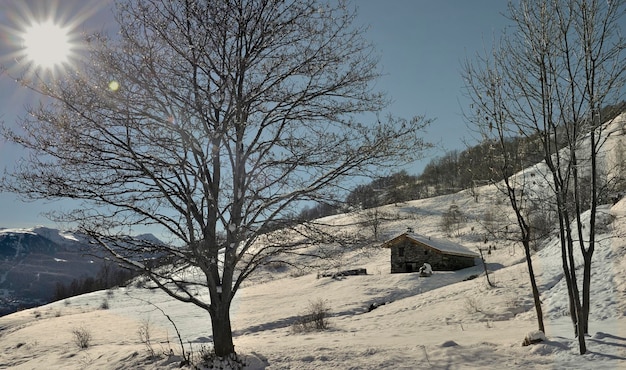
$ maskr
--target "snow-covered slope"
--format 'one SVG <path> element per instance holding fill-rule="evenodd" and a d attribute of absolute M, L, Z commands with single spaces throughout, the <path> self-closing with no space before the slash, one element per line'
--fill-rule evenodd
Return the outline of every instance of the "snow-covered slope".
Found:
<path fill-rule="evenodd" d="M 623 315 L 626 309 L 626 242 L 618 236 L 625 230 L 626 200 L 606 209 L 612 216 L 595 254 L 593 296 L 588 354 L 580 357 L 567 311 L 567 297 L 561 276 L 558 244 L 550 241 L 534 257 L 545 311 L 548 341 L 528 347 L 520 346 L 525 335 L 536 328 L 534 310 L 521 249 L 513 243 L 500 240 L 487 241 L 495 248 L 486 256 L 496 288 L 488 288 L 480 266 L 455 272 L 437 272 L 430 278 L 421 278 L 416 274 L 389 274 L 389 250 L 375 247 L 368 253 L 359 253 L 346 260 L 344 267 L 367 267 L 369 275 L 319 279 L 315 273 L 295 277 L 286 272 L 273 280 L 252 282 L 241 290 L 233 305 L 232 316 L 237 351 L 247 357 L 252 369 L 429 369 L 433 368 L 472 369 L 532 368 L 537 369 L 620 369 L 626 360 L 626 320 Z M 175 330 L 160 309 L 173 319 L 185 343 L 185 352 L 194 351 L 197 360 L 202 346 L 210 342 L 210 322 L 207 313 L 195 307 L 175 301 L 158 291 L 131 286 L 88 294 L 0 318 L 0 367 L 22 369 L 42 368 L 73 369 L 132 369 L 177 368 L 181 353 Z M 474 249 L 485 244 L 482 221 L 488 209 L 493 213 L 495 204 L 502 204 L 501 214 L 506 216 L 506 206 L 494 188 L 481 188 L 479 202 L 468 192 L 384 207 L 380 210 L 396 216 L 384 224 L 383 233 L 390 236 L 411 227 L 433 237 L 448 238 Z M 332 312 L 330 331 L 295 334 L 291 326 L 313 301 L 323 299 Z M 468 221 L 453 237 L 439 232 L 440 215 L 454 202 L 467 215 Z M 81 350 L 74 345 L 72 330 L 85 327 L 93 336 L 91 347 Z M 139 338 L 138 329 L 150 327 L 153 348 L 158 356 L 150 359 L 148 348 Z M 351 214 L 334 219 L 346 222 L 360 215 Z M 379 307 L 369 311 L 373 302 Z M 467 281 L 472 275 L 482 275 Z"/>
<path fill-rule="evenodd" d="M 521 345 L 526 334 L 537 327 L 522 248 L 510 238 L 515 235 L 515 223 L 505 197 L 492 185 L 444 196 L 379 207 L 378 213 L 383 221 L 377 231 L 382 242 L 410 228 L 423 235 L 450 240 L 474 250 L 488 248 L 485 258 L 495 287 L 488 286 L 481 266 L 454 272 L 435 272 L 432 277 L 422 278 L 415 274 L 390 274 L 389 250 L 376 245 L 344 256 L 340 269 L 367 268 L 368 275 L 320 279 L 315 272 L 304 275 L 285 269 L 263 271 L 241 289 L 233 305 L 232 316 L 236 350 L 246 357 L 251 369 L 622 369 L 626 359 L 626 199 L 604 208 L 594 258 L 588 354 L 580 356 L 568 310 L 567 292 L 562 277 L 559 243 L 554 236 L 539 247 L 533 258 L 545 316 L 547 341 L 527 347 Z M 207 313 L 196 307 L 176 301 L 156 290 L 148 290 L 138 285 L 87 294 L 0 318 L 0 368 L 29 369 L 178 369 L 182 352 L 176 333 L 181 335 L 186 353 L 198 360 L 203 347 L 210 342 L 210 321 Z M 292 324 L 317 300 L 323 300 L 331 312 L 331 330 L 303 334 L 292 331 Z M 365 215 L 355 212 L 326 218 L 325 222 L 340 225 L 349 233 L 373 233 L 357 223 Z M 462 211 L 465 222 L 458 224 L 450 235 L 441 231 L 442 216 L 452 206 Z M 75 345 L 73 330 L 84 327 L 92 336 L 90 348 L 80 349 Z M 540 164 L 515 175 L 546 180 Z M 616 129 L 606 148 L 620 148 L 620 129 Z M 147 329 L 151 335 L 150 347 L 137 332 Z M 546 186 L 545 181 L 530 182 L 538 193 Z M 623 125 L 625 115 L 615 122 Z M 163 312 L 175 322 L 175 328 Z"/>

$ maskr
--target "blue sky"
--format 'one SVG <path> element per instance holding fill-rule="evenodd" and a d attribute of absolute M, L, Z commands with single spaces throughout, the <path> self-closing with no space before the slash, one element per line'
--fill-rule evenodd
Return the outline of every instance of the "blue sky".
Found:
<path fill-rule="evenodd" d="M 506 12 L 507 0 L 353 0 L 359 9 L 358 22 L 370 26 L 367 36 L 375 45 L 381 55 L 380 66 L 385 74 L 377 83 L 377 88 L 388 93 L 393 102 L 389 109 L 392 114 L 408 118 L 419 114 L 435 120 L 425 134 L 426 140 L 439 145 L 440 149 L 430 152 L 428 157 L 405 167 L 409 173 L 419 174 L 431 158 L 444 154 L 444 150 L 465 149 L 465 141 L 473 142 L 462 116 L 462 109 L 466 108 L 467 102 L 463 95 L 461 72 L 461 63 L 467 56 L 471 57 L 477 52 L 490 45 L 494 35 L 498 36 L 508 22 L 502 14 Z M 86 17 L 85 21 L 79 26 L 81 30 L 96 30 L 111 27 L 112 17 L 106 1 L 86 0 L 0 0 L 0 25 L 15 29 L 17 19 L 26 17 L 22 13 L 38 14 L 53 9 L 57 17 L 67 19 L 78 16 Z M 61 203 L 24 203 L 14 194 L 0 193 L 0 227 L 29 227 L 37 225 L 54 226 L 41 213 L 65 205 Z M 20 87 L 3 73 L 0 77 L 0 119 L 12 128 L 16 118 L 25 113 L 24 105 L 37 103 L 36 96 Z M 27 154 L 0 139 L 0 171 L 10 170 Z M 3 31 L 4 37 L 0 37 L 0 62 L 7 67 L 13 62 L 10 54 L 14 48 L 15 38 Z"/>

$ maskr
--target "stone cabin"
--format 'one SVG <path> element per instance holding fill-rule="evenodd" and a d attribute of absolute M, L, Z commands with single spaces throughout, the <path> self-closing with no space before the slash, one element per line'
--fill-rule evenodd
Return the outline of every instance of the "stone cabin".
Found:
<path fill-rule="evenodd" d="M 474 266 L 475 260 L 479 255 L 459 244 L 450 241 L 438 239 L 434 239 L 410 232 L 406 232 L 385 242 L 382 246 L 391 249 L 391 273 L 403 273 L 416 272 L 425 263 L 429 263 L 434 270 L 452 271 Z"/>

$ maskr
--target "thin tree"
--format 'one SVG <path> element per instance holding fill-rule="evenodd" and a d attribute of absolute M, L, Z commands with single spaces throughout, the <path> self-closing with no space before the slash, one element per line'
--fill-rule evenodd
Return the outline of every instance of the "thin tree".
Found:
<path fill-rule="evenodd" d="M 522 167 L 518 155 L 507 148 L 508 141 L 515 133 L 511 131 L 511 119 L 505 107 L 507 97 L 500 83 L 504 72 L 500 64 L 494 63 L 494 59 L 498 62 L 500 56 L 495 51 L 493 59 L 481 55 L 476 63 L 466 62 L 463 72 L 466 83 L 466 88 L 474 109 L 466 114 L 466 118 L 474 125 L 490 149 L 487 153 L 485 160 L 489 162 L 492 173 L 488 180 L 507 196 L 515 217 L 515 222 L 519 229 L 519 235 L 517 239 L 522 245 L 525 256 L 537 319 L 538 330 L 545 332 L 540 294 L 535 275 L 532 259 L 531 243 L 532 239 L 530 223 L 525 210 L 526 197 L 528 196 L 528 186 L 527 177 L 523 174 L 517 178 L 512 178 L 514 168 Z"/>
<path fill-rule="evenodd" d="M 558 219 L 563 269 L 569 295 L 571 316 L 578 339 L 581 354 L 587 352 L 584 336 L 588 331 L 591 281 L 591 264 L 596 242 L 596 213 L 601 200 L 600 185 L 601 170 L 598 163 L 603 145 L 610 134 L 604 130 L 607 124 L 599 115 L 602 107 L 619 101 L 624 83 L 624 50 L 625 44 L 620 34 L 620 22 L 624 16 L 625 1 L 573 0 L 543 0 L 539 1 L 523 1 L 509 7 L 509 17 L 513 21 L 515 32 L 504 37 L 489 59 L 492 63 L 481 70 L 466 69 L 466 75 L 482 76 L 468 79 L 469 90 L 477 109 L 473 121 L 489 131 L 497 128 L 507 135 L 520 135 L 541 141 L 546 169 L 546 181 Z M 583 259 L 582 301 L 576 273 L 575 253 L 576 247 Z M 589 178 L 589 196 L 583 196 L 584 187 L 580 183 Z M 492 98 L 494 94 L 498 94 L 497 107 Z M 583 218 L 584 211 L 589 211 L 589 218 Z M 480 124 L 479 115 L 484 115 L 485 119 Z"/>
<path fill-rule="evenodd" d="M 280 260 L 292 263 L 337 252 L 315 245 L 318 229 L 311 223 L 295 225 L 292 216 L 308 201 L 332 201 L 354 176 L 368 176 L 380 168 L 413 160 L 426 145 L 419 136 L 429 119 L 380 118 L 389 102 L 371 87 L 379 75 L 374 47 L 364 38 L 364 28 L 355 24 L 355 9 L 344 1 L 330 2 L 311 0 L 139 0 L 117 3 L 119 33 L 110 38 L 102 34 L 88 35 L 84 61 L 51 83 L 27 73 L 21 82 L 45 95 L 50 103 L 32 110 L 20 125 L 24 132 L 5 131 L 5 137 L 31 150 L 32 154 L 2 185 L 31 199 L 72 199 L 80 202 L 74 211 L 54 214 L 54 219 L 75 224 L 121 261 L 144 272 L 153 283 L 175 299 L 196 305 L 209 312 L 216 355 L 225 356 L 234 353 L 230 314 L 231 301 L 244 281 L 262 265 Z M 134 240 L 123 236 L 149 227 L 167 235 L 167 245 Z M 170 267 L 153 267 L 155 257 Z M 277 230 L 280 226 L 291 227 L 292 232 Z"/>

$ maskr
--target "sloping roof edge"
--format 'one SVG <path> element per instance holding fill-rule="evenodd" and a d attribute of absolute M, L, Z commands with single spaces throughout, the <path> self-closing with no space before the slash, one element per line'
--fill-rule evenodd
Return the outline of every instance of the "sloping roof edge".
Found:
<path fill-rule="evenodd" d="M 389 248 L 396 244 L 400 239 L 407 238 L 419 243 L 427 246 L 444 254 L 468 257 L 479 257 L 478 254 L 459 244 L 447 240 L 430 238 L 414 233 L 405 232 L 383 243 L 382 247 Z"/>

